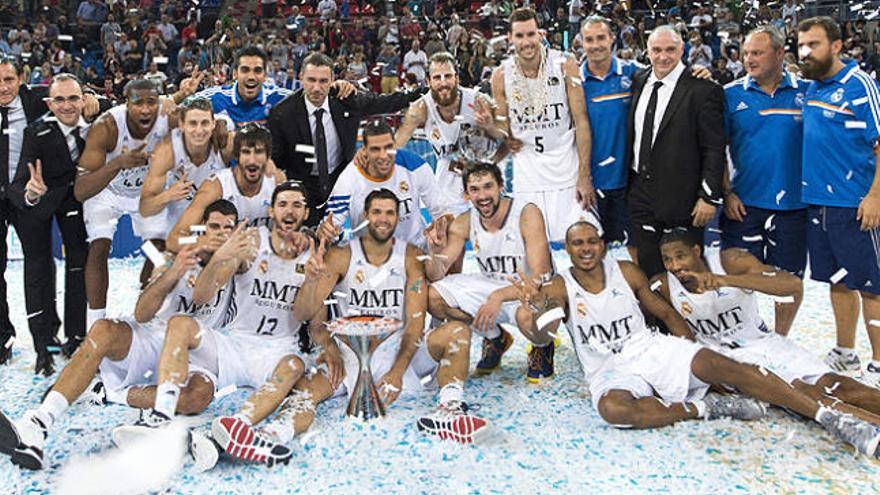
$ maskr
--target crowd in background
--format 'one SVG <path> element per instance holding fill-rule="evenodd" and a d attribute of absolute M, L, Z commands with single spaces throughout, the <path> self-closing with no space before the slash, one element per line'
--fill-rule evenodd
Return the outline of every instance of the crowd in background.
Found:
<path fill-rule="evenodd" d="M 590 13 L 600 13 L 616 23 L 616 56 L 646 62 L 645 42 L 653 26 L 669 23 L 680 29 L 686 42 L 686 59 L 690 64 L 707 66 L 722 85 L 744 74 L 739 47 L 749 27 L 768 22 L 780 28 L 786 36 L 790 64 L 796 64 L 795 24 L 809 5 L 790 0 L 754 3 L 732 0 L 697 2 L 662 0 L 656 4 L 573 0 L 488 0 L 413 0 L 393 2 L 358 0 L 206 0 L 11 0 L 0 1 L 0 52 L 16 57 L 24 69 L 25 82 L 46 85 L 56 73 L 73 73 L 99 94 L 118 100 L 126 81 L 142 76 L 155 80 L 169 93 L 197 67 L 210 73 L 203 86 L 223 84 L 231 79 L 232 54 L 247 43 L 264 48 L 270 55 L 269 77 L 276 85 L 295 89 L 302 60 L 310 52 L 319 51 L 333 57 L 335 77 L 356 81 L 370 90 L 388 93 L 399 87 L 424 84 L 428 58 L 437 51 L 450 51 L 458 57 L 461 84 L 488 88 L 488 76 L 508 52 L 506 19 L 514 8 L 529 3 L 540 12 L 550 45 L 582 55 L 578 23 Z M 833 12 L 844 29 L 845 52 L 870 73 L 880 74 L 880 27 L 867 21 L 878 14 L 869 10 L 871 2 L 863 2 L 855 12 L 844 4 Z"/>

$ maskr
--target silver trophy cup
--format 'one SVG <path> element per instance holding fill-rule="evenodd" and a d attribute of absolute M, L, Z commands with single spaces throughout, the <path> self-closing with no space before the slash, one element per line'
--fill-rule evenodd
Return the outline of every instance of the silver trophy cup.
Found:
<path fill-rule="evenodd" d="M 353 352 L 358 360 L 358 376 L 346 411 L 347 415 L 367 421 L 379 417 L 386 416 L 385 408 L 374 383 L 370 364 L 373 353 L 380 344 L 401 327 L 401 321 L 389 318 L 370 317 L 351 317 L 339 319 L 328 325 L 330 332 Z"/>

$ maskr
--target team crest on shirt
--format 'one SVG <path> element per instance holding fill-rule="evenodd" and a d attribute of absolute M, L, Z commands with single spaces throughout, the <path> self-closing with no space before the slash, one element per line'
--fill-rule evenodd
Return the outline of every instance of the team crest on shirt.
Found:
<path fill-rule="evenodd" d="M 197 278 L 195 274 L 190 274 L 187 279 L 186 283 L 189 288 L 194 288 L 194 287 L 196 283 L 196 278 Z"/>
<path fill-rule="evenodd" d="M 584 317 L 587 315 L 587 311 L 586 304 L 580 301 L 577 305 L 577 312 L 580 316 Z"/>
<path fill-rule="evenodd" d="M 626 76 L 622 76 L 620 84 L 622 89 L 628 89 L 632 86 L 632 81 L 630 77 Z"/>
<path fill-rule="evenodd" d="M 264 259 L 260 263 L 258 267 L 258 271 L 262 274 L 265 274 L 268 270 L 268 260 Z"/>
<path fill-rule="evenodd" d="M 295 267 L 295 272 L 298 274 L 305 274 L 305 265 L 303 264 L 296 264 Z"/>
<path fill-rule="evenodd" d="M 689 302 L 686 301 L 682 303 L 682 313 L 687 316 L 687 315 L 691 315 L 693 313 L 693 309 L 689 303 Z"/>
<path fill-rule="evenodd" d="M 804 93 L 800 92 L 796 94 L 795 99 L 795 105 L 800 108 L 802 108 L 804 104 Z"/>
<path fill-rule="evenodd" d="M 365 279 L 365 274 L 362 270 L 358 270 L 355 275 L 355 279 L 357 283 L 362 284 L 360 283 L 364 283 Z"/>
<path fill-rule="evenodd" d="M 441 134 L 438 128 L 434 128 L 432 131 L 431 138 L 436 141 L 436 140 L 440 140 L 441 136 Z"/>
<path fill-rule="evenodd" d="M 472 243 L 473 250 L 475 253 L 479 251 L 479 244 L 477 240 L 475 239 Z"/>
<path fill-rule="evenodd" d="M 401 180 L 398 186 L 399 190 L 403 193 L 405 193 L 409 191 L 409 185 L 407 181 L 403 180 Z"/>
<path fill-rule="evenodd" d="M 844 88 L 839 88 L 830 96 L 830 100 L 835 103 L 839 103 L 843 99 L 844 93 Z"/>
<path fill-rule="evenodd" d="M 548 78 L 548 85 L 551 86 L 558 86 L 560 81 L 560 79 L 556 76 L 552 76 Z"/>

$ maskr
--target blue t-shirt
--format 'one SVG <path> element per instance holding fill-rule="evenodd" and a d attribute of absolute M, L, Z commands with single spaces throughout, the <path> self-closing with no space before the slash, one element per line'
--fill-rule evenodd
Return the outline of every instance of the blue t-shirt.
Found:
<path fill-rule="evenodd" d="M 614 57 L 611 63 L 611 70 L 602 78 L 590 74 L 587 60 L 581 65 L 582 82 L 592 134 L 591 171 L 594 188 L 608 190 L 626 187 L 629 167 L 626 163 L 627 154 L 626 145 L 629 108 L 632 103 L 632 76 L 641 67 L 636 63 Z"/>
<path fill-rule="evenodd" d="M 856 208 L 868 193 L 875 174 L 876 160 L 873 149 L 880 132 L 880 94 L 877 83 L 853 61 L 848 61 L 842 70 L 828 80 L 811 82 L 806 92 L 804 111 L 803 174 L 802 199 L 804 203 L 816 205 Z"/>
<path fill-rule="evenodd" d="M 237 90 L 238 82 L 232 84 L 208 88 L 196 94 L 191 98 L 197 98 L 201 97 L 211 99 L 214 115 L 224 115 L 231 119 L 237 129 L 249 123 L 256 123 L 265 124 L 271 108 L 293 92 L 292 90 L 276 86 L 268 82 L 264 83 L 260 92 L 255 99 L 249 102 L 242 100 Z M 301 85 L 297 80 L 293 90 L 297 89 Z"/>
<path fill-rule="evenodd" d="M 806 207 L 800 202 L 803 140 L 803 117 L 802 112 L 807 82 L 786 71 L 781 82 L 773 94 L 768 96 L 749 75 L 725 85 L 725 124 L 729 142 L 730 157 L 733 163 L 732 180 L 733 189 L 745 205 L 772 210 L 792 210 Z"/>

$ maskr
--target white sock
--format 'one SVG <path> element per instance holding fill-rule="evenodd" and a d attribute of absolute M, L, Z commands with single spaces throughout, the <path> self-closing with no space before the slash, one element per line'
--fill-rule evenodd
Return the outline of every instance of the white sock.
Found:
<path fill-rule="evenodd" d="M 439 402 L 441 406 L 453 401 L 461 402 L 463 395 L 463 388 L 461 384 L 457 383 L 449 383 L 441 388 L 439 395 Z"/>
<path fill-rule="evenodd" d="M 128 393 L 131 388 L 117 389 L 105 388 L 106 399 L 110 402 L 118 404 L 124 404 L 128 405 Z"/>
<path fill-rule="evenodd" d="M 37 410 L 40 418 L 46 422 L 46 427 L 49 428 L 69 406 L 67 399 L 60 393 L 54 390 L 49 392 L 44 400 Z"/>
<path fill-rule="evenodd" d="M 491 339 L 495 339 L 501 336 L 501 330 L 498 325 L 493 325 L 490 329 L 485 332 L 475 332 L 486 338 Z"/>
<path fill-rule="evenodd" d="M 295 435 L 294 428 L 292 422 L 284 420 L 279 421 L 275 420 L 265 425 L 262 429 L 267 433 L 275 436 L 279 443 L 286 445 L 292 441 Z"/>
<path fill-rule="evenodd" d="M 707 406 L 703 400 L 695 400 L 690 402 L 697 410 L 697 418 L 705 418 L 707 413 Z M 690 409 L 687 407 L 687 403 L 685 403 L 686 409 Z"/>
<path fill-rule="evenodd" d="M 856 356 L 856 352 L 854 348 L 849 348 L 837 346 L 835 349 L 837 352 L 845 357 L 850 358 Z"/>
<path fill-rule="evenodd" d="M 106 308 L 94 309 L 88 306 L 87 311 L 87 317 L 86 330 L 88 331 L 96 321 L 105 318 Z"/>
<path fill-rule="evenodd" d="M 251 419 L 246 415 L 242 413 L 238 413 L 233 416 L 233 417 L 240 420 L 249 426 L 253 426 L 252 423 Z"/>
<path fill-rule="evenodd" d="M 177 385 L 167 381 L 158 385 L 156 393 L 156 398 L 154 406 L 155 410 L 163 414 L 169 418 L 173 418 L 175 413 L 180 394 L 180 387 Z"/>
<path fill-rule="evenodd" d="M 831 412 L 831 410 L 823 406 L 819 407 L 814 418 L 816 422 L 820 423 L 821 425 L 821 418 L 827 413 Z"/>

